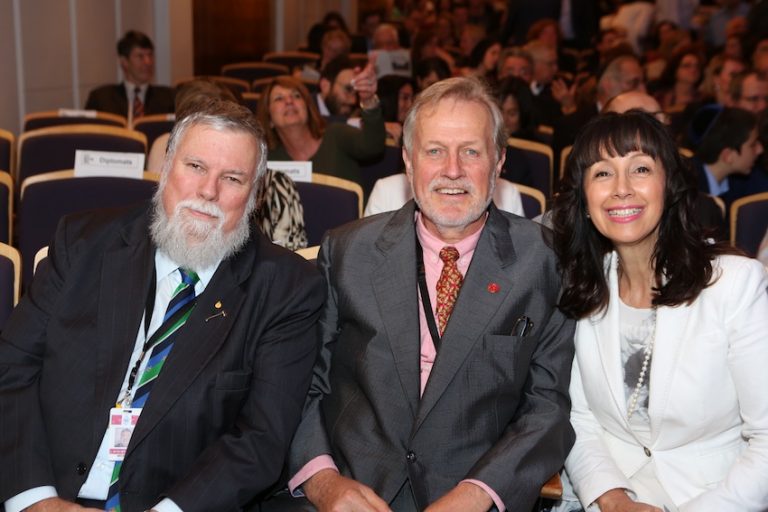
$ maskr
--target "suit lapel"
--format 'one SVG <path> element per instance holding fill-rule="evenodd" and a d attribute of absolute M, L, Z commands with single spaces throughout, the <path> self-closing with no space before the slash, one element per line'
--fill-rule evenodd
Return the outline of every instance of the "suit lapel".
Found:
<path fill-rule="evenodd" d="M 649 401 L 649 413 L 651 424 L 651 444 L 655 443 L 659 435 L 662 419 L 668 403 L 670 395 L 675 388 L 673 383 L 680 356 L 683 351 L 683 344 L 696 338 L 685 334 L 690 316 L 690 307 L 685 305 L 674 307 L 660 307 L 657 312 L 657 325 L 650 372 L 649 383 L 650 394 Z"/>
<path fill-rule="evenodd" d="M 516 269 L 512 265 L 516 259 L 515 250 L 510 236 L 508 220 L 491 204 L 488 219 L 479 240 L 453 312 L 441 341 L 441 345 L 421 401 L 415 429 L 419 427 L 440 398 L 475 345 L 487 331 L 488 325 L 513 288 L 514 284 L 517 280 Z M 493 294 L 487 290 L 490 283 L 498 285 L 499 292 Z"/>
<path fill-rule="evenodd" d="M 241 253 L 222 262 L 204 292 L 199 296 L 193 312 L 178 334 L 177 338 L 152 391 L 152 395 L 143 410 L 132 439 L 127 455 L 150 433 L 200 373 L 226 340 L 229 332 L 236 320 L 246 296 L 239 285 L 250 276 L 256 257 L 256 241 L 251 241 Z M 216 307 L 217 302 L 221 302 L 221 308 Z M 217 314 L 224 310 L 226 315 Z M 253 237 L 261 236 L 254 232 Z"/>
<path fill-rule="evenodd" d="M 609 289 L 610 299 L 605 313 L 600 312 L 588 319 L 593 326 L 596 339 L 596 344 L 604 374 L 607 380 L 611 396 L 625 426 L 629 428 L 626 419 L 627 410 L 624 386 L 624 372 L 621 359 L 620 326 L 618 279 L 617 267 L 618 263 L 618 255 L 614 252 L 606 257 L 606 263 L 608 267 Z"/>
<path fill-rule="evenodd" d="M 97 329 L 99 342 L 96 346 L 96 381 L 97 385 L 94 389 L 97 410 L 106 412 L 113 407 L 125 375 L 146 304 L 154 266 L 154 249 L 147 236 L 147 215 L 145 214 L 125 229 L 123 235 L 126 245 L 103 254 L 99 294 L 99 308 L 97 316 Z M 100 417 L 98 428 L 103 431 L 105 418 Z M 126 273 L 125 268 L 137 270 Z"/>
<path fill-rule="evenodd" d="M 411 201 L 395 214 L 375 243 L 375 247 L 381 252 L 382 260 L 371 279 L 374 293 L 387 334 L 400 383 L 414 418 L 419 404 L 420 374 L 420 348 L 415 249 L 414 203 Z"/>

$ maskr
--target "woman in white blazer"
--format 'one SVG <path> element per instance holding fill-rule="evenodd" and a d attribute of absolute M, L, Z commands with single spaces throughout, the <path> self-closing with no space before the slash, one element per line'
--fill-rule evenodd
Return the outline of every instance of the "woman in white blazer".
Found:
<path fill-rule="evenodd" d="M 571 379 L 572 423 L 578 437 L 564 467 L 581 506 L 562 502 L 558 510 L 645 511 L 768 511 L 768 280 L 765 269 L 755 260 L 731 254 L 729 248 L 706 241 L 693 210 L 696 192 L 693 175 L 684 166 L 677 149 L 664 127 L 648 114 L 632 111 L 624 114 L 604 114 L 587 125 L 578 138 L 567 164 L 566 180 L 553 208 L 555 247 L 561 262 L 564 287 L 560 308 L 579 320 L 575 336 L 576 352 Z"/>

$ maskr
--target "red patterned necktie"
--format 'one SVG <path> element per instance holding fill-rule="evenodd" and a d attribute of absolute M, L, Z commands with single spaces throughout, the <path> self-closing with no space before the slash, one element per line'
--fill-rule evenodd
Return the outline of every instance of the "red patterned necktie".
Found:
<path fill-rule="evenodd" d="M 141 99 L 140 94 L 141 91 L 139 87 L 136 87 L 134 91 L 134 95 L 132 115 L 133 119 L 141 118 L 144 114 L 144 105 Z"/>
<path fill-rule="evenodd" d="M 437 297 L 436 314 L 438 322 L 439 333 L 442 336 L 451 314 L 464 278 L 456 265 L 459 258 L 459 252 L 454 246 L 447 246 L 440 250 L 439 257 L 444 263 L 442 271 L 436 285 Z"/>

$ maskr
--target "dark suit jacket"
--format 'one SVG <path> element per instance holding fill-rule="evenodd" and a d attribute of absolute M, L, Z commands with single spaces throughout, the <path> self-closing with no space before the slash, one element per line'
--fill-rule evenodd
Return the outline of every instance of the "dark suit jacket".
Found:
<path fill-rule="evenodd" d="M 342 473 L 373 488 L 384 500 L 391 502 L 408 479 L 419 510 L 436 500 L 465 478 L 475 478 L 489 485 L 511 510 L 530 510 L 543 483 L 560 468 L 575 438 L 569 422 L 568 388 L 573 350 L 573 324 L 554 307 L 561 287 L 553 253 L 544 245 L 541 226 L 498 210 L 492 205 L 424 393 L 420 399 L 420 348 L 415 246 L 414 201 L 399 210 L 370 217 L 332 232 L 322 244 L 318 263 L 328 283 L 329 299 L 320 318 L 323 342 L 305 412 L 291 448 L 290 467 L 292 475 L 317 455 L 331 454 Z M 536 326 L 526 337 L 510 336 L 517 319 L 526 314 Z M 498 285 L 498 293 L 488 291 L 491 283 Z"/>
<path fill-rule="evenodd" d="M 85 109 L 92 109 L 124 116 L 128 116 L 128 102 L 124 83 L 101 86 L 91 91 L 85 105 Z M 173 113 L 175 109 L 174 100 L 174 89 L 164 86 L 148 85 L 144 103 L 144 111 L 145 115 Z"/>
<path fill-rule="evenodd" d="M 311 264 L 271 243 L 255 230 L 251 240 L 237 255 L 222 262 L 181 330 L 134 432 L 120 475 L 121 504 L 124 511 L 146 510 L 167 495 L 186 511 L 237 510 L 278 480 L 304 402 L 317 347 L 317 319 L 325 296 L 321 278 Z M 95 457 L 126 371 L 144 311 L 153 270 L 155 249 L 148 237 L 148 213 L 144 207 L 116 216 L 103 213 L 65 217 L 29 291 L 7 323 L 0 340 L 0 502 L 30 488 L 51 484 L 63 498 L 74 499 Z"/>

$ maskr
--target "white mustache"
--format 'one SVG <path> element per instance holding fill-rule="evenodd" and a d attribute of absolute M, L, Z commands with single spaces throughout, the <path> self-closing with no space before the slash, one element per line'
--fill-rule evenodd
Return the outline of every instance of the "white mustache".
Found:
<path fill-rule="evenodd" d="M 440 177 L 442 178 L 437 178 L 430 183 L 429 190 L 432 192 L 446 188 L 457 188 L 462 189 L 471 194 L 475 193 L 475 188 L 472 182 L 466 178 L 450 179 Z"/>
<path fill-rule="evenodd" d="M 189 209 L 220 219 L 225 215 L 219 206 L 211 202 L 200 199 L 187 199 L 178 202 L 174 210 L 174 214 L 176 215 L 180 214 L 183 209 Z"/>

